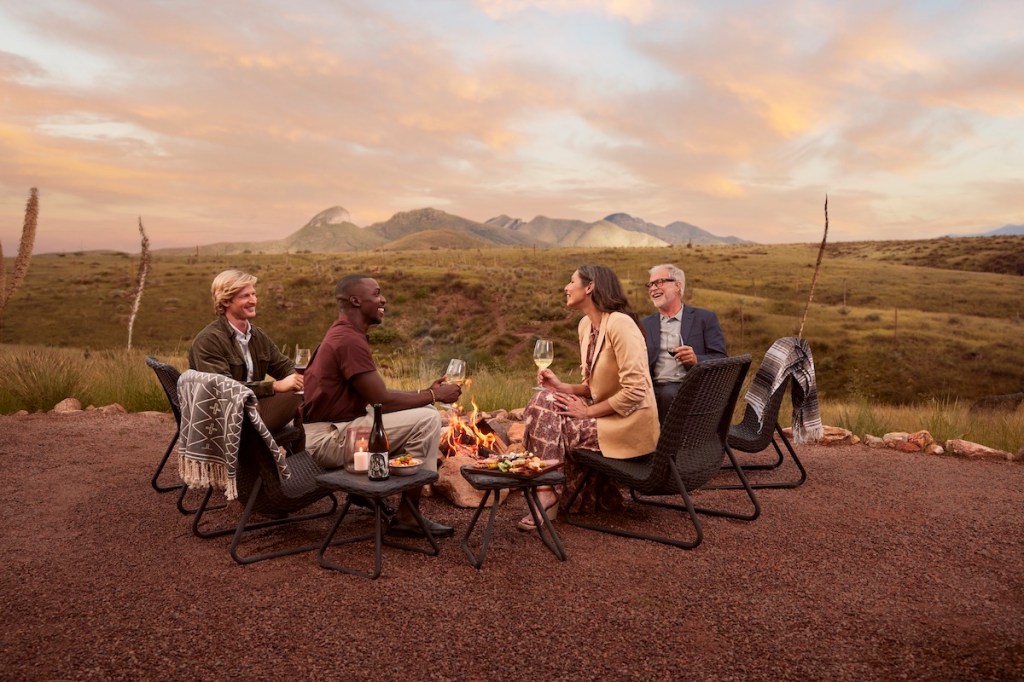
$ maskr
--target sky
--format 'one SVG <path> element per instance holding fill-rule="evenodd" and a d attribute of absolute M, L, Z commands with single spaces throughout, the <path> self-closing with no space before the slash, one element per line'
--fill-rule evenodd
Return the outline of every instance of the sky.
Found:
<path fill-rule="evenodd" d="M 328 207 L 343 206 L 360 227 L 385 220 L 398 212 L 431 207 L 480 222 L 502 214 L 528 221 L 537 215 L 593 221 L 619 211 L 662 225 L 681 220 L 713 232 L 766 243 L 820 241 L 829 197 L 830 240 L 919 239 L 1024 222 L 1024 1 L 990 0 L 411 0 L 7 0 L 0 5 L 0 244 L 8 257 L 16 253 L 30 187 L 38 187 L 41 203 L 36 253 L 104 248 L 138 252 L 140 217 L 154 248 L 284 238 Z"/>

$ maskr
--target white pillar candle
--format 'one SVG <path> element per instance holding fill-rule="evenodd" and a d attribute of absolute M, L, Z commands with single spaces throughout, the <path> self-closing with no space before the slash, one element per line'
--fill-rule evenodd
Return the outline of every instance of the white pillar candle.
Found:
<path fill-rule="evenodd" d="M 365 473 L 368 469 L 368 463 L 369 453 L 365 451 L 358 451 L 354 453 L 354 470 L 359 473 Z"/>

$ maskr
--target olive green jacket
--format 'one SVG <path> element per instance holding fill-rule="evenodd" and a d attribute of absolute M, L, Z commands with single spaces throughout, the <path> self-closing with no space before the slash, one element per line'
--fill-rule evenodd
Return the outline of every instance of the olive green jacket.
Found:
<path fill-rule="evenodd" d="M 247 367 L 240 347 L 235 338 L 233 328 L 224 316 L 219 316 L 195 336 L 189 351 L 189 367 L 194 370 L 228 376 L 243 383 L 252 390 L 258 398 L 274 396 L 273 381 L 264 379 L 268 375 L 276 379 L 282 379 L 294 373 L 294 362 L 282 353 L 269 337 L 256 326 L 251 326 L 251 336 L 248 346 L 253 363 L 255 381 L 245 382 Z"/>

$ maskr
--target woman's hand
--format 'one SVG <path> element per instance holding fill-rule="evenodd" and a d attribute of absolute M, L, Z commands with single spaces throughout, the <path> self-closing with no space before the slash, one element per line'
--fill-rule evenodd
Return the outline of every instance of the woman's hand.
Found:
<path fill-rule="evenodd" d="M 561 392 L 564 385 L 550 369 L 547 368 L 537 371 L 537 377 L 538 385 L 549 390 L 557 392 Z"/>
<path fill-rule="evenodd" d="M 567 393 L 557 393 L 555 396 L 555 402 L 559 407 L 558 414 L 569 416 L 575 418 L 587 418 L 587 412 L 588 404 L 582 397 Z"/>

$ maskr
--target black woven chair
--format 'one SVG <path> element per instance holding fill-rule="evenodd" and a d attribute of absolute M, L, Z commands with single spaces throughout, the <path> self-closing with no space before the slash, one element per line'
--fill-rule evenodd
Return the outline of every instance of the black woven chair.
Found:
<path fill-rule="evenodd" d="M 214 489 L 208 488 L 192 520 L 192 531 L 197 537 L 210 538 L 234 534 L 229 553 L 237 563 L 246 564 L 318 549 L 322 543 L 318 542 L 280 550 L 243 556 L 238 550 L 244 534 L 249 531 L 298 523 L 331 515 L 337 510 L 337 500 L 332 489 L 318 483 L 316 477 L 325 472 L 306 450 L 292 454 L 286 459 L 291 476 L 282 482 L 273 455 L 250 421 L 245 418 L 240 440 L 236 473 L 238 500 L 244 507 L 236 526 L 207 530 L 201 528 L 205 512 L 213 508 L 208 505 Z M 330 509 L 293 516 L 298 512 L 325 498 L 330 498 Z M 267 520 L 249 523 L 253 513 L 267 516 Z"/>
<path fill-rule="evenodd" d="M 784 454 L 779 444 L 779 440 L 784 445 L 797 469 L 799 474 L 796 479 L 780 481 L 751 481 L 751 487 L 755 489 L 786 489 L 799 487 L 807 480 L 807 472 L 778 422 L 778 417 L 788 386 L 792 383 L 792 379 L 787 377 L 770 397 L 763 410 L 763 419 L 759 420 L 753 408 L 747 404 L 742 421 L 738 424 L 732 425 L 729 432 L 728 443 L 731 448 L 746 453 L 760 453 L 770 445 L 774 447 L 776 458 L 772 463 L 745 463 L 740 466 L 746 472 L 777 470 L 784 462 Z M 763 364 L 755 377 L 755 383 L 761 378 L 762 382 L 770 385 L 771 377 L 767 377 Z M 705 488 L 723 490 L 740 489 L 739 485 L 724 484 Z"/>
<path fill-rule="evenodd" d="M 177 381 L 180 376 L 179 370 L 173 366 L 160 361 L 152 356 L 147 356 L 145 361 L 149 367 L 153 369 L 164 391 L 170 405 L 176 424 L 175 431 L 169 444 L 154 473 L 151 482 L 152 487 L 159 493 L 178 491 L 178 496 L 176 502 L 177 509 L 183 515 L 188 515 L 196 512 L 198 508 L 190 508 L 185 505 L 185 498 L 188 492 L 188 488 L 183 482 L 172 485 L 163 485 L 159 481 L 162 472 L 180 436 L 181 410 L 177 387 Z M 208 508 L 208 510 L 223 509 L 225 505 L 219 504 Z"/>
<path fill-rule="evenodd" d="M 653 453 L 632 459 L 610 459 L 595 451 L 577 449 L 573 454 L 578 464 L 586 470 L 583 480 L 571 494 L 566 508 L 570 511 L 576 498 L 597 472 L 629 488 L 633 501 L 686 512 L 694 528 L 695 537 L 691 540 L 648 534 L 581 521 L 569 511 L 563 516 L 572 525 L 626 537 L 644 539 L 687 549 L 698 547 L 703 539 L 703 529 L 698 513 L 752 522 L 760 516 L 760 505 L 727 442 L 732 413 L 751 360 L 749 355 L 703 361 L 687 372 L 662 426 L 657 448 Z M 754 509 L 750 514 L 694 506 L 689 492 L 702 487 L 719 472 L 724 456 L 728 457 Z M 682 504 L 647 497 L 647 496 L 679 496 Z"/>
<path fill-rule="evenodd" d="M 162 493 L 181 490 L 184 486 L 183 482 L 172 485 L 163 485 L 159 483 L 159 478 L 180 436 L 181 412 L 177 389 L 177 381 L 180 376 L 179 370 L 171 365 L 162 362 L 152 356 L 147 356 L 145 362 L 155 373 L 165 393 L 171 408 L 176 424 L 175 431 L 169 444 L 151 480 L 152 487 L 158 492 Z"/>

